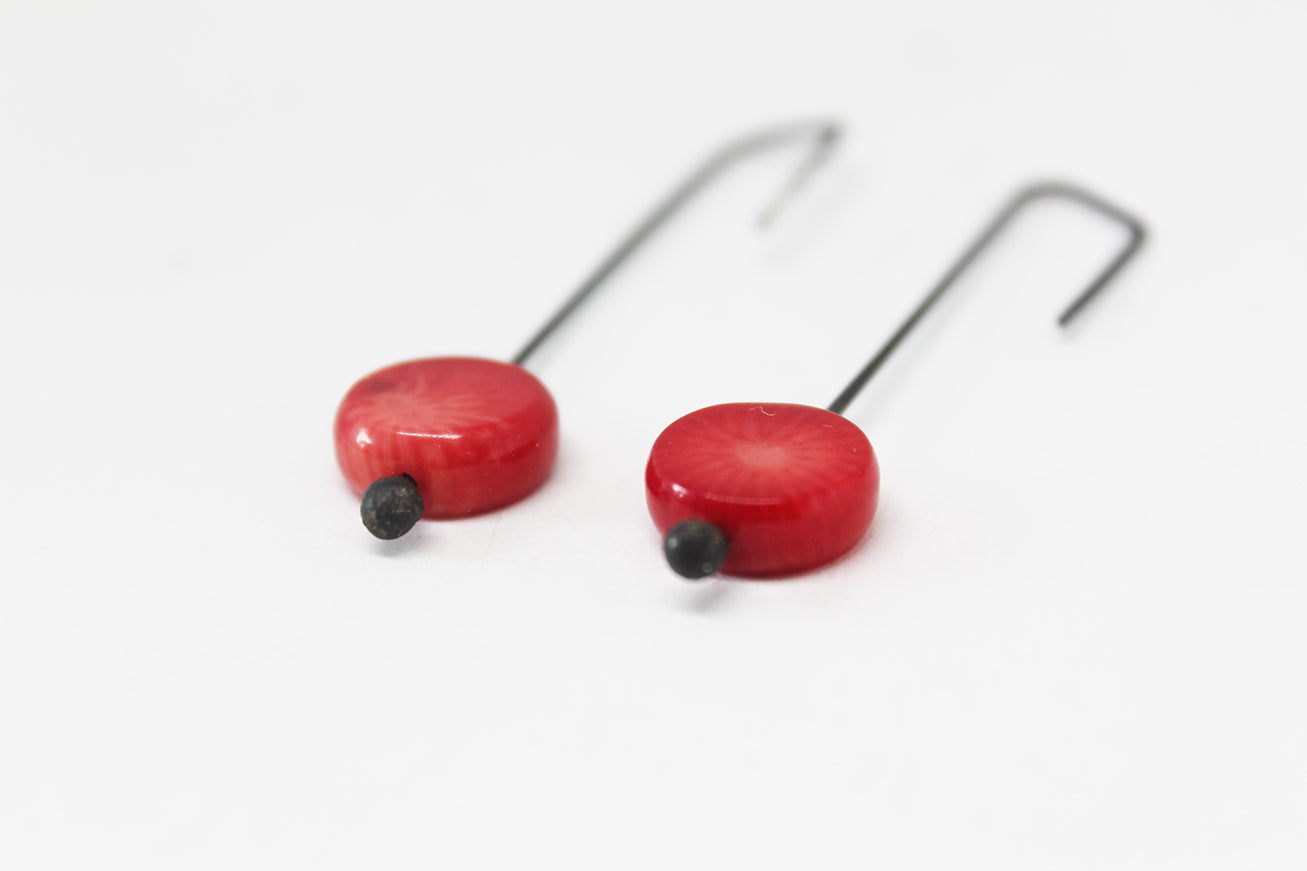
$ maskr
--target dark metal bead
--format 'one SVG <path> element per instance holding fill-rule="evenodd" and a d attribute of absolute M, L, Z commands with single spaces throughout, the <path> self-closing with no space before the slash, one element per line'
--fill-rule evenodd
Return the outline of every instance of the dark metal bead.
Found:
<path fill-rule="evenodd" d="M 366 489 L 361 502 L 361 515 L 364 526 L 377 538 L 387 540 L 399 538 L 413 528 L 423 514 L 424 504 L 415 480 L 411 476 L 404 474 L 377 479 Z"/>
<path fill-rule="evenodd" d="M 726 559 L 728 548 L 727 539 L 719 528 L 705 521 L 692 519 L 684 521 L 672 527 L 665 538 L 664 551 L 668 563 L 673 570 L 686 579 L 697 580 L 716 573 Z"/>

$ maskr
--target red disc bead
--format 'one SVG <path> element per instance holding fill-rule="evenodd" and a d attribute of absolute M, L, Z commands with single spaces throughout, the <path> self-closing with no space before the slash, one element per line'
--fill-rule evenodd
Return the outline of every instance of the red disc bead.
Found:
<path fill-rule="evenodd" d="M 802 405 L 743 403 L 712 406 L 684 416 L 667 427 L 654 444 L 646 470 L 647 502 L 655 524 L 662 535 L 682 520 L 702 519 L 720 528 L 729 542 L 723 573 L 745 576 L 779 576 L 813 569 L 844 555 L 862 539 L 874 514 L 878 500 L 879 472 L 875 454 L 865 434 L 846 418 L 825 410 Z"/>
<path fill-rule="evenodd" d="M 352 489 L 360 495 L 376 479 L 405 473 L 417 481 L 427 518 L 467 516 L 513 503 L 537 489 L 548 477 L 558 450 L 558 422 L 555 402 L 539 380 L 520 366 L 477 358 L 432 358 L 398 364 L 373 373 L 355 384 L 342 400 L 335 421 L 335 449 L 340 467 Z"/>

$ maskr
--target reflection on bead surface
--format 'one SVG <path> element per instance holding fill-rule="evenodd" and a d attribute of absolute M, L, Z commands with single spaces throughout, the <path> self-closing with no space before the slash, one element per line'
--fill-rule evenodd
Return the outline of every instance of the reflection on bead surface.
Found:
<path fill-rule="evenodd" d="M 479 513 L 513 503 L 539 487 L 549 475 L 559 446 L 556 404 L 541 382 L 520 366 L 478 358 L 433 358 L 398 364 L 366 376 L 349 390 L 338 410 L 335 423 L 335 449 L 340 467 L 353 490 L 360 495 L 378 478 L 407 474 L 417 482 L 427 518 L 454 517 Z"/>
<path fill-rule="evenodd" d="M 664 536 L 676 523 L 693 518 L 706 521 L 723 530 L 730 545 L 722 572 L 742 576 L 776 576 L 806 571 L 832 561 L 853 548 L 865 534 L 877 506 L 879 473 L 872 446 L 859 428 L 838 414 L 803 405 L 743 403 L 713 406 L 691 413 L 668 426 L 655 442 L 646 471 L 647 502 L 656 527 Z"/>

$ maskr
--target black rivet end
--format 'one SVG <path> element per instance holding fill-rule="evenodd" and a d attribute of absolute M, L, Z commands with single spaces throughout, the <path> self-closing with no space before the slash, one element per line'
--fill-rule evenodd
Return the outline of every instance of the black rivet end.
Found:
<path fill-rule="evenodd" d="M 369 486 L 362 497 L 360 512 L 364 526 L 377 538 L 387 540 L 399 538 L 412 529 L 423 515 L 424 505 L 415 480 L 406 474 L 377 479 Z"/>
<path fill-rule="evenodd" d="M 716 573 L 727 558 L 728 542 L 722 531 L 707 521 L 693 519 L 684 521 L 672 527 L 665 538 L 664 551 L 668 564 L 678 574 L 689 580 L 699 580 Z"/>

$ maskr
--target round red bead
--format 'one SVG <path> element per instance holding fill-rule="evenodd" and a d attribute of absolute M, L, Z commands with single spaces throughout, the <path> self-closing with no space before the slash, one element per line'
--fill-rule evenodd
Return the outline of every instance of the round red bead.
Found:
<path fill-rule="evenodd" d="M 401 363 L 373 373 L 355 384 L 342 400 L 335 421 L 335 449 L 340 467 L 352 489 L 360 495 L 377 478 L 407 473 L 417 482 L 424 504 L 424 516 L 433 518 L 471 515 L 513 503 L 537 489 L 548 477 L 558 450 L 558 422 L 555 402 L 539 380 L 520 366 L 476 358 L 433 358 Z"/>
<path fill-rule="evenodd" d="M 864 433 L 846 418 L 825 410 L 802 405 L 742 403 L 712 406 L 684 416 L 667 427 L 654 444 L 646 470 L 647 503 L 655 524 L 662 535 L 681 520 L 704 519 L 722 530 L 730 544 L 722 572 L 741 576 L 773 576 L 797 573 L 821 566 L 845 554 L 862 539 L 875 513 L 880 476 L 874 451 Z"/>

